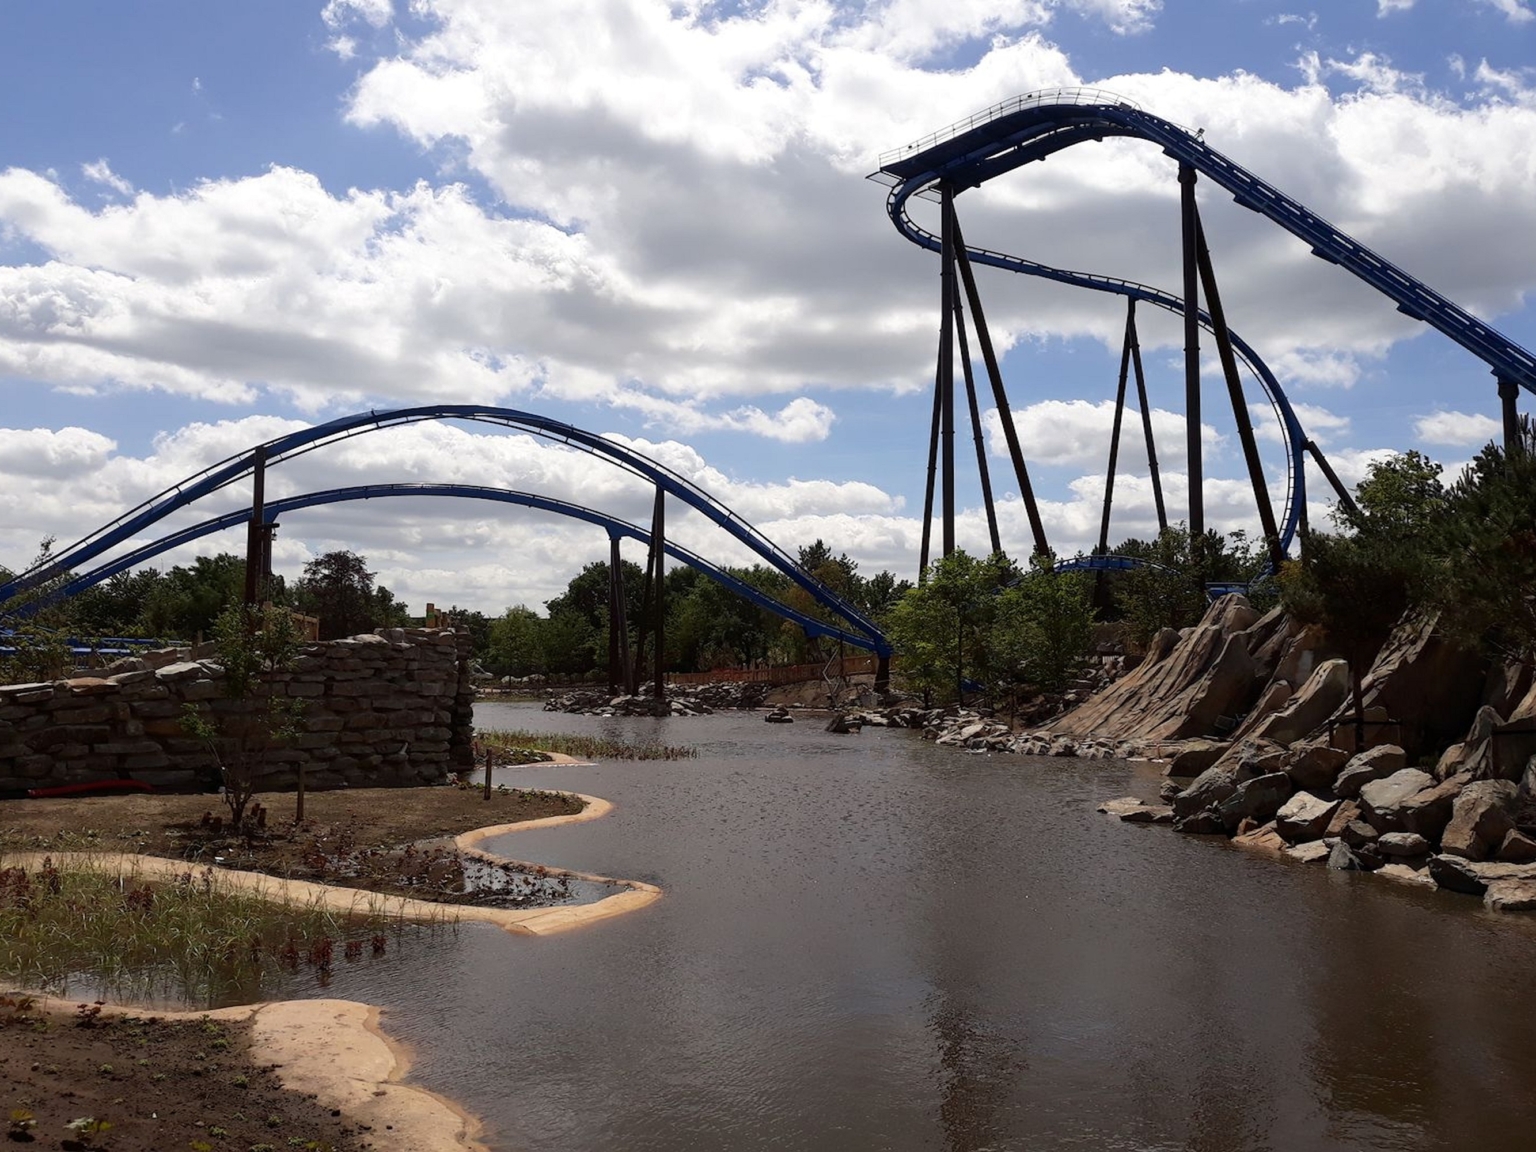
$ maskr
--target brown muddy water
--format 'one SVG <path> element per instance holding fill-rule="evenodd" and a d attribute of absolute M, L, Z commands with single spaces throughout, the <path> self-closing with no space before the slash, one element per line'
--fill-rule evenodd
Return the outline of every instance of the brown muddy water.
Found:
<path fill-rule="evenodd" d="M 506 770 L 506 784 L 579 790 L 613 799 L 618 811 L 602 822 L 510 835 L 485 847 L 519 858 L 659 883 L 667 895 L 647 910 L 550 939 L 517 938 L 476 926 L 335 983 L 327 992 L 384 1002 L 386 1026 L 415 1048 L 415 1079 L 484 1117 L 497 1150 L 1056 1150 L 1467 1150 L 1536 1148 L 1536 922 L 1494 917 L 1472 898 L 1408 889 L 1377 878 L 1254 858 L 1219 842 L 1116 821 L 1093 811 L 1099 800 L 1133 791 L 1152 796 L 1159 780 L 1150 766 L 962 754 L 893 730 L 832 737 L 811 722 L 769 727 L 758 714 L 612 720 L 545 714 L 525 705 L 480 704 L 480 725 L 643 735 L 699 746 L 698 760 Z"/>

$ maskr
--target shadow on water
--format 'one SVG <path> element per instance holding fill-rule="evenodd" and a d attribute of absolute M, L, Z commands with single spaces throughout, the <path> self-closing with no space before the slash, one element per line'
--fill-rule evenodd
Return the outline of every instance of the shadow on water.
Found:
<path fill-rule="evenodd" d="M 614 800 L 618 810 L 604 821 L 508 835 L 485 846 L 520 859 L 657 882 L 667 895 L 644 911 L 550 939 L 514 938 L 481 926 L 357 976 L 343 993 L 386 1004 L 386 1022 L 417 1050 L 416 1078 L 485 1117 L 497 1149 L 952 1149 L 1402 1150 L 1525 1147 L 1536 1113 L 1536 1050 L 1525 1027 L 1536 1007 L 1527 972 L 1536 956 L 1532 925 L 1485 915 L 1476 901 L 1252 857 L 1219 842 L 1119 823 L 1092 811 L 1099 799 L 1157 786 L 1145 766 L 958 755 L 897 731 L 833 737 L 812 722 L 767 727 L 757 714 L 603 721 L 502 704 L 479 706 L 481 725 L 655 736 L 700 747 L 697 760 L 499 770 L 508 785 L 581 790 Z"/>

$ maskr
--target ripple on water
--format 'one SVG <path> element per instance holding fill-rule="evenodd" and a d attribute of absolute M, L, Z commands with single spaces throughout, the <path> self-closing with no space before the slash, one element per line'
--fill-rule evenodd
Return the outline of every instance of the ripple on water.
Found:
<path fill-rule="evenodd" d="M 416 1047 L 419 1079 L 486 1117 L 497 1148 L 520 1149 L 1274 1149 L 1524 1148 L 1536 1116 L 1536 1051 L 1524 1022 L 1536 1016 L 1536 995 L 1522 976 L 1536 958 L 1536 933 L 1482 913 L 1476 901 L 1256 858 L 1203 838 L 1122 824 L 1092 811 L 1103 797 L 1157 789 L 1147 765 L 959 755 L 892 730 L 833 737 L 811 723 L 766 727 L 758 714 L 599 720 L 504 704 L 479 705 L 482 725 L 637 735 L 700 746 L 697 760 L 534 767 L 497 773 L 510 785 L 576 789 L 613 799 L 618 809 L 605 821 L 511 834 L 485 847 L 520 859 L 659 883 L 667 895 L 644 911 L 557 937 L 527 940 L 475 925 L 368 972 L 344 993 L 386 1003 L 388 1022 Z"/>

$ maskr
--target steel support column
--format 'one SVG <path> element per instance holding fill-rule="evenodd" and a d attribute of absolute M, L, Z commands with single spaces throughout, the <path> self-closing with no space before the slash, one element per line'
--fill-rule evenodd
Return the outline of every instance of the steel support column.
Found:
<path fill-rule="evenodd" d="M 1016 479 L 1032 532 L 1035 553 L 1048 555 L 1050 551 L 1001 376 L 1000 371 L 958 219 L 951 202 L 948 217 L 954 242 L 955 261 L 964 287 L 979 345 L 1008 448 Z"/>
<path fill-rule="evenodd" d="M 1189 495 L 1188 525 L 1192 552 L 1198 564 L 1203 552 L 1204 525 L 1201 425 L 1198 224 L 1195 194 L 1196 170 L 1188 163 L 1180 165 L 1183 284 L 1183 300 L 1186 403 L 1186 429 Z"/>
<path fill-rule="evenodd" d="M 1501 403 L 1504 445 L 1506 454 L 1518 450 L 1520 445 L 1519 415 L 1517 404 L 1519 385 L 1511 379 L 1498 377 L 1498 392 Z"/>
<path fill-rule="evenodd" d="M 1148 460 L 1149 473 L 1155 504 L 1160 534 L 1167 529 L 1168 523 L 1152 424 L 1152 412 L 1148 398 L 1145 376 L 1135 319 L 1136 300 L 1132 296 L 1128 301 L 1128 323 L 1132 360 Z"/>
<path fill-rule="evenodd" d="M 938 455 L 942 397 L 942 390 L 936 373 L 929 443 L 918 583 L 924 585 L 930 560 L 931 536 L 935 483 Z"/>
<path fill-rule="evenodd" d="M 964 311 L 958 291 L 954 294 L 954 316 L 972 429 L 980 482 L 992 553 L 996 554 L 1002 551 L 977 399 L 973 367 L 971 361 Z"/>
<path fill-rule="evenodd" d="M 265 532 L 265 511 L 264 488 L 266 457 L 266 447 L 262 446 L 254 449 L 252 478 L 253 482 L 251 515 L 248 525 L 244 601 L 248 607 L 259 606 L 262 591 L 261 573 L 263 553 L 262 538 Z"/>
<path fill-rule="evenodd" d="M 1310 453 L 1339 499 L 1341 504 L 1350 516 L 1359 516 L 1359 510 L 1346 486 L 1342 482 L 1313 440 L 1308 439 L 1303 447 Z"/>
<path fill-rule="evenodd" d="M 1206 239 L 1196 212 L 1197 252 L 1199 271 L 1220 361 L 1225 379 L 1266 545 L 1274 568 L 1278 570 L 1284 556 L 1251 421 L 1246 402 Z"/>
<path fill-rule="evenodd" d="M 1134 329 L 1134 301 L 1128 313 L 1122 356 L 1119 371 L 1108 461 L 1100 532 L 1096 554 L 1103 555 L 1108 554 L 1108 540 L 1115 478 L 1117 467 L 1119 445 L 1130 367 Z"/>
<path fill-rule="evenodd" d="M 655 573 L 653 582 L 655 619 L 654 623 L 655 641 L 653 695 L 658 704 L 665 699 L 664 665 L 665 659 L 665 615 L 666 609 L 664 579 L 664 525 L 665 491 L 658 486 L 656 494 L 652 531 Z"/>
<path fill-rule="evenodd" d="M 955 260 L 953 190 L 947 184 L 941 189 L 942 207 L 941 331 L 938 370 L 938 380 L 941 397 L 941 457 L 942 465 L 941 501 L 942 511 L 941 545 L 942 556 L 947 557 L 955 550 L 954 396 L 953 390 L 954 350 L 953 326 L 955 297 L 954 268 Z"/>

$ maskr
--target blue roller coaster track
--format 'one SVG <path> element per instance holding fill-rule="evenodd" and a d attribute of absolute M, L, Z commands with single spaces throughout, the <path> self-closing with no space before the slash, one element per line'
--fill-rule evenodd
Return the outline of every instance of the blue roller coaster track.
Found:
<path fill-rule="evenodd" d="M 935 252 L 943 251 L 941 237 L 912 220 L 907 207 L 913 196 L 930 197 L 942 186 L 961 191 L 1077 144 L 1118 136 L 1138 138 L 1159 145 L 1168 156 L 1204 175 L 1230 193 L 1239 205 L 1261 214 L 1307 243 L 1314 255 L 1347 270 L 1394 301 L 1399 311 L 1431 325 L 1485 362 L 1497 378 L 1507 405 L 1511 405 L 1514 385 L 1536 393 L 1536 357 L 1517 344 L 1180 127 L 1110 93 L 1084 88 L 1046 90 L 1016 97 L 880 157 L 877 178 L 890 187 L 886 209 L 897 230 L 912 243 Z M 1110 276 L 1057 268 L 991 249 L 966 246 L 971 262 L 1143 301 L 1176 314 L 1184 314 L 1184 299 L 1152 286 Z M 1278 413 L 1288 441 L 1289 494 L 1281 547 L 1288 549 L 1302 518 L 1305 502 L 1303 452 L 1308 439 L 1276 377 L 1250 345 L 1231 332 L 1234 350 L 1256 375 Z M 1212 332 L 1211 316 L 1200 310 L 1200 326 Z"/>
<path fill-rule="evenodd" d="M 265 523 L 275 527 L 282 516 L 306 508 L 353 501 L 408 497 L 445 497 L 499 502 L 556 514 L 601 527 L 612 537 L 633 539 L 649 547 L 652 539 L 650 530 L 583 506 L 527 492 L 461 484 L 401 483 L 365 485 L 324 490 L 271 501 L 265 504 Z M 121 555 L 86 572 L 76 574 L 46 597 L 48 602 L 69 598 L 171 549 L 247 523 L 250 511 L 241 509 L 187 527 Z M 879 652 L 873 639 L 809 617 L 671 541 L 664 541 L 663 548 L 670 557 L 700 572 L 754 604 L 798 625 L 810 637 L 825 637 Z"/>
<path fill-rule="evenodd" d="M 74 571 L 136 537 L 167 516 L 251 474 L 257 468 L 283 462 L 356 435 L 431 420 L 458 420 L 494 424 L 530 433 L 606 459 L 680 501 L 740 541 L 849 626 L 841 637 L 884 657 L 890 654 L 890 646 L 882 630 L 866 615 L 800 568 L 794 559 L 748 523 L 685 477 L 606 437 L 536 414 L 502 407 L 440 404 L 354 414 L 278 437 L 219 462 L 169 488 L 65 548 L 43 563 L 0 585 L 0 604 L 55 578 Z M 619 520 L 609 530 L 632 536 L 638 529 Z M 233 514 L 232 524 L 250 520 L 249 511 Z"/>

